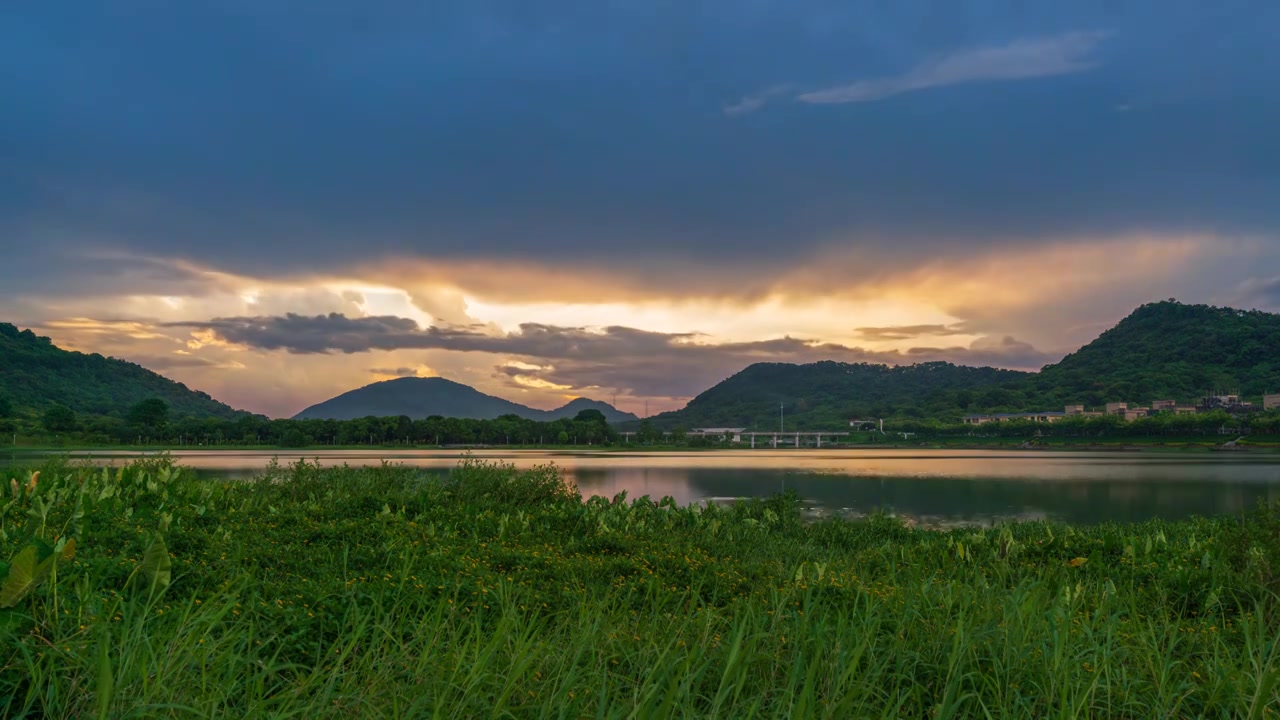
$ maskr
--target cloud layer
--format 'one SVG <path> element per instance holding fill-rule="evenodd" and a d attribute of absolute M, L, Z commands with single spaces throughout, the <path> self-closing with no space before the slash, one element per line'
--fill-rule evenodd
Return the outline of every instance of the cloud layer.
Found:
<path fill-rule="evenodd" d="M 896 364 L 944 359 L 965 364 L 1037 369 L 1057 357 L 1007 337 L 997 341 L 977 341 L 968 347 L 913 347 L 903 351 L 875 351 L 817 340 L 788 337 L 754 341 L 709 343 L 694 333 L 664 333 L 617 326 L 596 329 L 524 323 L 514 332 L 494 335 L 467 328 L 421 328 L 411 319 L 392 317 L 350 318 L 334 313 L 316 316 L 240 317 L 167 324 L 178 327 L 214 332 L 221 341 L 261 350 L 284 350 L 295 354 L 350 353 L 401 350 L 437 350 L 513 357 L 532 362 L 501 366 L 499 372 L 511 377 L 535 378 L 560 387 L 626 388 L 638 395 L 691 396 L 753 362 L 812 362 L 825 359 Z"/>

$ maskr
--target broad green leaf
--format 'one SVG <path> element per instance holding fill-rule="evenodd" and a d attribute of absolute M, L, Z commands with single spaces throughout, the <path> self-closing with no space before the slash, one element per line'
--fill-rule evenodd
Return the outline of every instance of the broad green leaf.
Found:
<path fill-rule="evenodd" d="M 70 561 L 74 559 L 76 551 L 76 541 L 74 537 L 70 537 L 65 542 L 59 554 L 61 560 L 66 561 Z"/>
<path fill-rule="evenodd" d="M 171 582 L 171 563 L 162 534 L 157 533 L 152 541 L 145 551 L 142 561 L 133 578 L 134 590 L 150 595 L 154 595 L 164 591 Z"/>
<path fill-rule="evenodd" d="M 42 540 L 35 538 L 13 557 L 0 589 L 0 608 L 10 608 L 15 606 L 42 581 L 52 568 L 54 550 Z"/>

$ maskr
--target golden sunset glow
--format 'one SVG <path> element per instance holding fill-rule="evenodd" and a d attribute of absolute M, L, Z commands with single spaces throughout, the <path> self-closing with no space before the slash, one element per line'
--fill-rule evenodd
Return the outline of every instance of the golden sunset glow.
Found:
<path fill-rule="evenodd" d="M 578 395 L 614 398 L 625 408 L 656 412 L 681 406 L 700 386 L 677 381 L 684 365 L 670 365 L 671 382 L 662 383 L 662 366 L 646 366 L 644 352 L 677 352 L 697 369 L 698 382 L 719 380 L 753 361 L 806 362 L 824 358 L 893 363 L 936 358 L 1033 370 L 1088 340 L 1122 309 L 1174 288 L 1196 284 L 1195 272 L 1230 246 L 1237 257 L 1265 256 L 1266 245 L 1203 235 L 1162 236 L 1141 234 L 1097 239 L 1069 239 L 1036 247 L 1012 247 L 948 258 L 932 258 L 868 273 L 855 259 L 834 249 L 808 264 L 755 273 L 753 282 L 738 286 L 710 273 L 706 282 L 674 288 L 663 278 L 551 266 L 407 261 L 364 266 L 347 275 L 257 276 L 215 270 L 189 261 L 172 260 L 172 266 L 199 279 L 199 295 L 149 295 L 132 292 L 47 300 L 51 316 L 37 328 L 65 347 L 129 358 L 237 405 L 272 415 L 288 415 L 307 405 L 368 382 L 406 376 L 442 376 L 537 407 L 554 407 Z M 254 345 L 190 321 L 219 318 L 317 317 L 333 313 L 347 319 L 395 318 L 410 322 L 410 333 L 365 347 Z M 635 352 L 634 356 L 591 361 L 581 343 L 593 343 L 590 352 Z M 467 333 L 464 341 L 421 334 L 433 330 Z M 549 337 L 559 328 L 581 329 L 572 337 Z"/>

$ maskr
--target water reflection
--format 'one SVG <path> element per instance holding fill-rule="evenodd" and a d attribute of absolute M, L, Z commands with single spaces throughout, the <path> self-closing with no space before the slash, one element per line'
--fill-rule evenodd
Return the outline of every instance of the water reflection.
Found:
<path fill-rule="evenodd" d="M 1180 518 L 1195 514 L 1237 513 L 1263 500 L 1280 499 L 1280 457 L 1267 455 L 1170 455 L 1135 453 L 824 451 L 789 451 L 654 453 L 488 452 L 471 453 L 474 457 L 510 462 L 522 468 L 554 462 L 586 495 L 672 497 L 680 504 L 766 495 L 789 489 L 800 494 L 814 515 L 858 516 L 881 508 L 931 524 L 985 524 L 994 520 L 1048 518 L 1072 522 L 1132 521 L 1155 517 Z M 173 454 L 176 460 L 209 476 L 250 478 L 276 456 L 281 463 L 295 462 L 303 454 L 186 452 Z M 376 465 L 385 460 L 445 472 L 456 466 L 463 453 L 444 451 L 397 452 L 306 452 L 305 457 L 329 465 Z M 125 457 L 97 455 L 96 462 L 120 462 Z"/>

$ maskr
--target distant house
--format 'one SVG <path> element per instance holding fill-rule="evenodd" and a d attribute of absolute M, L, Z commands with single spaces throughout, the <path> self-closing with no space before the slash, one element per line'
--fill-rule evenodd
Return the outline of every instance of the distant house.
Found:
<path fill-rule="evenodd" d="M 1125 402 L 1112 402 L 1110 403 L 1106 403 L 1105 408 L 1105 413 L 1109 415 L 1123 415 L 1128 408 L 1128 404 Z"/>
<path fill-rule="evenodd" d="M 693 435 L 710 436 L 717 436 L 721 439 L 731 439 L 732 442 L 737 443 L 742 442 L 742 434 L 746 428 L 695 428 L 689 433 Z"/>
<path fill-rule="evenodd" d="M 1149 408 L 1125 408 L 1122 413 L 1125 421 L 1130 422 L 1149 416 Z"/>
<path fill-rule="evenodd" d="M 1157 412 L 1173 410 L 1176 406 L 1176 402 L 1173 400 L 1153 400 L 1151 406 L 1151 412 Z"/>
<path fill-rule="evenodd" d="M 1045 411 L 1041 412 L 988 414 L 984 415 L 966 415 L 963 419 L 963 423 L 971 425 L 979 425 L 989 422 L 997 422 L 1017 420 L 1025 420 L 1035 422 L 1043 422 L 1047 423 L 1054 422 L 1065 416 L 1064 412 Z"/>
<path fill-rule="evenodd" d="M 1266 394 L 1263 399 L 1263 406 L 1264 410 L 1280 409 L 1280 394 Z"/>
<path fill-rule="evenodd" d="M 1242 401 L 1238 394 L 1221 394 L 1217 395 L 1210 395 L 1203 398 L 1197 408 L 1201 412 L 1220 410 L 1233 414 L 1238 414 L 1255 412 L 1266 407 L 1260 408 L 1249 401 Z"/>
<path fill-rule="evenodd" d="M 1064 411 L 1064 415 L 1083 415 L 1085 412 L 1085 406 L 1082 404 L 1075 404 L 1071 405 L 1066 405 Z"/>

